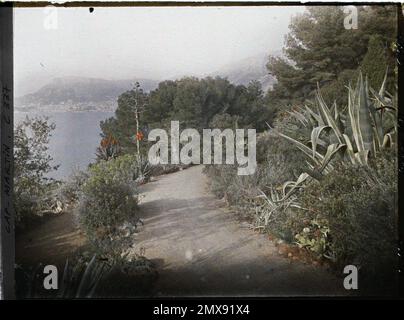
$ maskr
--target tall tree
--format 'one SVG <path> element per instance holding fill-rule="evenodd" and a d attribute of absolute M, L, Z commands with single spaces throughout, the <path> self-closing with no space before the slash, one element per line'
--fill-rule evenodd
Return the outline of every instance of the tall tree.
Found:
<path fill-rule="evenodd" d="M 115 112 L 115 117 L 110 118 L 100 123 L 102 131 L 102 137 L 107 139 L 111 138 L 119 144 L 120 150 L 124 153 L 130 153 L 137 152 L 139 134 L 141 125 L 139 121 L 139 115 L 145 108 L 147 102 L 148 96 L 140 87 L 140 85 L 135 84 L 134 88 L 120 95 L 118 99 L 118 106 Z"/>
<path fill-rule="evenodd" d="M 322 86 L 337 81 L 340 74 L 345 70 L 353 70 L 358 69 L 367 51 L 369 39 L 378 34 L 385 47 L 389 49 L 396 38 L 396 6 L 358 6 L 358 29 L 344 29 L 344 20 L 346 15 L 340 6 L 315 6 L 307 8 L 306 12 L 293 18 L 290 25 L 290 32 L 285 39 L 284 57 L 270 57 L 267 68 L 278 80 L 271 94 L 273 98 L 290 102 L 296 101 L 301 102 L 308 98 L 312 97 L 318 83 Z M 390 63 L 394 63 L 390 58 L 386 56 Z"/>

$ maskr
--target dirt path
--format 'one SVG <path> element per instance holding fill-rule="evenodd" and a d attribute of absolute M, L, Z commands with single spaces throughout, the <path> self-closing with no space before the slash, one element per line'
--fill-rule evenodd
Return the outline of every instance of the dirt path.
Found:
<path fill-rule="evenodd" d="M 35 266 L 39 263 L 45 264 L 51 264 L 59 266 L 64 266 L 67 257 L 70 257 L 76 250 L 84 245 L 86 241 L 85 237 L 80 231 L 78 227 L 73 220 L 73 215 L 69 213 L 58 215 L 50 216 L 42 220 L 34 226 L 29 231 L 23 231 L 16 239 L 16 261 L 19 263 Z"/>
<path fill-rule="evenodd" d="M 159 296 L 226 295 L 323 295 L 344 294 L 341 280 L 334 277 L 321 268 L 289 260 L 278 255 L 275 246 L 264 235 L 256 233 L 236 220 L 235 215 L 225 210 L 222 203 L 207 191 L 207 179 L 202 172 L 202 166 L 196 166 L 188 169 L 160 177 L 155 181 L 143 186 L 140 191 L 144 194 L 141 204 L 142 211 L 141 215 L 145 224 L 143 230 L 137 234 L 135 251 L 144 251 L 146 257 L 156 262 L 159 270 L 159 277 L 155 286 L 155 294 Z"/>

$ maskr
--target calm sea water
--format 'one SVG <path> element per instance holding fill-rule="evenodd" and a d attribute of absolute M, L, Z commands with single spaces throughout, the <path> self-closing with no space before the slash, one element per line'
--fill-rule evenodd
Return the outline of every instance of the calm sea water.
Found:
<path fill-rule="evenodd" d="M 36 115 L 48 116 L 50 121 L 56 123 L 56 129 L 54 130 L 50 139 L 49 152 L 53 159 L 54 164 L 60 164 L 60 168 L 49 176 L 59 179 L 65 179 L 76 169 L 85 169 L 89 164 L 95 160 L 95 151 L 100 142 L 100 135 L 101 131 L 99 125 L 101 121 L 113 116 L 113 112 L 47 112 L 35 113 L 15 112 L 15 124 L 23 120 L 27 116 L 32 117 Z"/>

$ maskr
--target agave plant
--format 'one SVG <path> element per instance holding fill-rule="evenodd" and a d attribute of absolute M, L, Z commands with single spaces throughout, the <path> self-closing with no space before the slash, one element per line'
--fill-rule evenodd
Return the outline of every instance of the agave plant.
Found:
<path fill-rule="evenodd" d="M 137 162 L 137 166 L 134 175 L 135 180 L 138 184 L 142 184 L 148 181 L 150 177 L 151 173 L 151 166 L 147 158 L 139 156 Z"/>
<path fill-rule="evenodd" d="M 98 259 L 95 254 L 87 264 L 83 259 L 71 264 L 67 258 L 61 278 L 60 287 L 54 297 L 59 299 L 64 298 L 70 299 L 75 298 L 91 298 L 93 297 L 98 286 L 104 277 L 108 274 L 112 267 L 113 266 L 105 261 Z M 28 282 L 26 296 L 28 298 L 40 298 L 44 292 L 41 281 L 40 280 L 43 276 L 42 272 L 43 268 L 43 264 L 39 264 L 31 273 L 27 274 Z"/>
<path fill-rule="evenodd" d="M 387 71 L 379 91 L 377 92 L 368 87 L 367 81 L 360 75 L 355 89 L 348 87 L 349 92 L 348 105 L 340 111 L 335 102 L 330 108 L 325 102 L 318 87 L 316 95 L 316 103 L 314 107 L 306 106 L 300 109 L 289 112 L 305 127 L 311 130 L 310 138 L 302 142 L 283 133 L 276 132 L 281 136 L 295 144 L 308 158 L 308 167 L 306 172 L 302 173 L 296 181 L 285 182 L 279 190 L 271 188 L 269 193 L 261 192 L 260 198 L 265 199 L 265 208 L 261 208 L 257 213 L 259 221 L 266 225 L 270 222 L 273 212 L 283 212 L 290 207 L 300 207 L 297 200 L 296 191 L 304 187 L 312 179 L 321 180 L 322 177 L 333 169 L 332 163 L 337 157 L 342 161 L 349 161 L 353 164 L 368 165 L 368 160 L 371 156 L 376 158 L 384 149 L 395 147 L 397 132 L 397 112 L 394 99 L 386 90 Z M 371 91 L 372 99 L 368 96 Z M 386 126 L 390 121 L 391 127 Z"/>
<path fill-rule="evenodd" d="M 327 106 L 318 88 L 316 96 L 316 109 L 305 106 L 303 110 L 296 110 L 291 112 L 303 125 L 312 129 L 310 139 L 306 144 L 280 132 L 278 134 L 293 143 L 308 156 L 310 163 L 308 172 L 313 178 L 320 179 L 323 174 L 332 170 L 332 160 L 337 156 L 354 164 L 367 165 L 369 157 L 375 157 L 386 148 L 395 147 L 397 131 L 397 118 L 394 98 L 386 92 L 386 87 L 387 71 L 379 92 L 369 89 L 367 82 L 360 74 L 355 90 L 348 86 L 348 106 L 340 111 L 334 102 L 331 108 Z M 392 127 L 386 128 L 386 119 L 390 120 Z M 369 90 L 374 97 L 369 98 Z"/>
<path fill-rule="evenodd" d="M 256 215 L 260 224 L 259 228 L 265 226 L 269 224 L 272 218 L 273 213 L 278 213 L 292 207 L 303 209 L 298 203 L 297 198 L 294 194 L 296 190 L 300 189 L 304 184 L 310 177 L 307 173 L 302 173 L 296 181 L 288 181 L 284 183 L 280 189 L 270 188 L 268 195 L 261 190 L 259 190 L 260 194 L 257 198 L 265 201 L 262 205 L 257 204 L 255 207 Z"/>
<path fill-rule="evenodd" d="M 84 265 L 80 264 L 76 264 L 75 266 L 70 266 L 67 259 L 63 273 L 60 298 L 89 298 L 93 297 L 96 289 L 103 277 L 108 273 L 111 268 L 109 264 L 104 261 L 101 261 L 94 255 L 88 264 Z"/>
<path fill-rule="evenodd" d="M 118 140 L 111 136 L 107 136 L 101 140 L 100 145 L 97 149 L 96 152 L 97 159 L 104 160 L 109 160 L 114 158 L 117 157 L 120 152 L 121 149 Z"/>

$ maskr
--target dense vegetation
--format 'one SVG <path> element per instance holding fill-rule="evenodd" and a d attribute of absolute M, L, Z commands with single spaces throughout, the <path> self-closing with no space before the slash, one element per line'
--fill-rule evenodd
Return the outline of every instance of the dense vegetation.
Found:
<path fill-rule="evenodd" d="M 58 211 L 61 204 L 53 200 L 55 191 L 59 183 L 46 175 L 53 170 L 57 170 L 57 166 L 52 166 L 52 158 L 48 153 L 48 145 L 52 130 L 56 127 L 54 124 L 48 122 L 48 119 L 39 117 L 33 118 L 27 118 L 16 126 L 14 133 L 14 197 L 15 219 L 18 226 L 22 226 L 29 222 L 32 217 L 45 214 L 54 210 Z"/>
<path fill-rule="evenodd" d="M 122 155 L 135 149 L 135 141 L 139 140 L 144 152 L 148 147 L 147 142 L 138 138 L 138 127 L 134 124 L 135 104 L 143 106 L 139 113 L 142 125 L 140 130 L 146 135 L 151 128 L 168 128 L 170 120 L 179 120 L 183 128 L 255 128 L 259 133 L 257 145 L 258 167 L 254 175 L 243 177 L 237 176 L 235 167 L 226 165 L 206 167 L 205 172 L 210 176 L 212 190 L 247 217 L 254 219 L 256 227 L 265 230 L 290 243 L 296 244 L 337 267 L 352 263 L 360 265 L 363 278 L 372 279 L 378 274 L 384 274 L 391 282 L 395 261 L 396 220 L 395 199 L 397 192 L 396 152 L 397 112 L 396 96 L 397 70 L 395 63 L 396 17 L 396 6 L 358 6 L 359 26 L 355 31 L 343 28 L 345 15 L 342 7 L 315 6 L 307 8 L 306 12 L 293 18 L 285 42 L 284 57 L 269 57 L 267 68 L 277 81 L 272 90 L 264 93 L 256 81 L 247 86 L 236 86 L 221 78 L 188 78 L 160 83 L 157 89 L 147 93 L 135 89 L 124 94 L 120 98 L 116 116 L 101 124 L 104 139 L 118 139 Z"/>
<path fill-rule="evenodd" d="M 371 85 L 375 88 L 380 87 L 387 65 L 389 70 L 389 82 L 387 87 L 391 90 L 394 86 L 395 56 L 395 46 L 397 22 L 396 16 L 397 8 L 393 6 L 356 6 L 358 13 L 358 29 L 347 29 L 343 27 L 346 15 L 343 11 L 343 7 L 331 6 L 315 6 L 306 8 L 306 12 L 293 18 L 290 25 L 290 31 L 286 38 L 284 50 L 285 57 L 270 57 L 267 68 L 278 79 L 273 91 L 269 93 L 272 102 L 280 107 L 291 106 L 302 103 L 313 98 L 318 84 L 323 88 L 323 93 L 326 97 L 326 102 L 331 103 L 335 100 L 340 103 L 346 103 L 346 92 L 342 89 L 351 81 L 356 81 L 357 73 L 359 68 L 369 77 Z"/>
<path fill-rule="evenodd" d="M 18 234 L 26 228 L 35 226 L 42 216 L 69 212 L 75 216 L 78 225 L 88 241 L 84 249 L 78 247 L 76 252 L 67 257 L 63 272 L 60 276 L 62 287 L 56 293 L 43 289 L 40 265 L 33 266 L 19 265 L 16 270 L 18 296 L 26 298 L 48 297 L 57 298 L 75 298 L 92 297 L 96 295 L 106 296 L 117 295 L 131 295 L 140 290 L 149 290 L 151 281 L 155 275 L 151 263 L 144 257 L 130 251 L 134 234 L 140 221 L 138 215 L 138 201 L 137 184 L 147 178 L 149 173 L 143 162 L 139 163 L 134 155 L 124 155 L 90 165 L 87 170 L 75 172 L 66 182 L 56 181 L 46 176 L 53 170 L 57 170 L 58 166 L 51 166 L 52 159 L 48 153 L 48 143 L 55 125 L 44 118 L 28 118 L 15 128 L 15 176 L 14 201 Z M 113 285 L 121 282 L 122 278 L 135 280 L 124 289 Z M 143 289 L 139 289 L 138 273 L 144 274 Z"/>
<path fill-rule="evenodd" d="M 237 177 L 235 168 L 230 166 L 210 166 L 205 169 L 211 180 L 212 190 L 240 212 L 253 220 L 256 227 L 266 231 L 291 244 L 295 244 L 332 264 L 339 274 L 346 264 L 354 264 L 360 266 L 362 289 L 379 290 L 383 287 L 388 291 L 394 286 L 397 262 L 397 213 L 396 208 L 397 186 L 397 105 L 396 70 L 393 51 L 395 47 L 395 7 L 360 8 L 360 22 L 367 26 L 356 33 L 342 28 L 343 14 L 341 8 L 314 7 L 292 21 L 291 32 L 287 37 L 285 51 L 287 58 L 269 59 L 268 68 L 277 77 L 278 83 L 265 97 L 278 111 L 270 131 L 260 134 L 257 144 L 258 167 L 255 175 L 247 177 Z M 367 79 L 361 76 L 361 71 L 365 73 Z"/>
<path fill-rule="evenodd" d="M 57 182 L 45 178 L 51 168 L 46 146 L 52 126 L 40 120 L 25 122 L 23 126 L 33 131 L 33 135 L 26 134 L 21 126 L 16 129 L 16 158 L 15 191 L 18 222 L 49 207 L 48 196 L 58 189 L 58 201 L 76 212 L 81 226 L 99 253 L 117 258 L 124 250 L 127 229 L 121 227 L 130 219 L 136 228 L 137 199 L 136 184 L 147 181 L 148 175 L 174 171 L 178 166 L 150 167 L 145 159 L 150 145 L 146 138 L 152 128 L 168 129 L 171 120 L 180 121 L 181 128 L 255 128 L 257 132 L 257 170 L 252 176 L 237 176 L 237 167 L 229 165 L 206 166 L 205 171 L 210 178 L 212 191 L 253 222 L 256 228 L 269 233 L 312 254 L 318 259 L 329 261 L 340 273 L 342 265 L 358 264 L 366 284 L 381 286 L 374 278 L 393 283 L 396 263 L 397 131 L 397 69 L 395 64 L 396 6 L 359 6 L 359 29 L 347 30 L 343 27 L 344 13 L 342 7 L 314 6 L 292 19 L 283 57 L 269 57 L 267 68 L 278 80 L 272 90 L 263 93 L 259 82 L 252 82 L 247 86 L 233 84 L 222 78 L 186 78 L 161 82 L 155 90 L 144 92 L 139 84 L 120 96 L 115 116 L 101 123 L 102 135 L 97 154 L 97 163 L 75 176 L 59 190 Z M 122 240 L 116 249 L 116 237 Z"/>
<path fill-rule="evenodd" d="M 201 79 L 193 78 L 185 78 L 174 81 L 165 81 L 160 83 L 157 89 L 147 93 L 136 87 L 132 90 L 124 93 L 119 98 L 115 116 L 101 123 L 104 141 L 119 141 L 119 145 L 115 149 L 115 156 L 136 151 L 136 140 L 141 140 L 140 147 L 143 155 L 147 155 L 149 145 L 145 139 L 150 129 L 157 128 L 168 129 L 172 120 L 180 121 L 181 128 L 194 128 L 200 131 L 205 128 L 229 127 L 252 128 L 262 131 L 266 128 L 266 123 L 271 123 L 274 113 L 264 100 L 264 95 L 258 82 L 253 82 L 248 86 L 230 84 L 228 80 L 217 77 Z M 112 143 L 106 143 L 100 150 L 111 149 Z M 139 131 L 136 122 L 136 112 L 138 112 L 140 120 Z"/>

